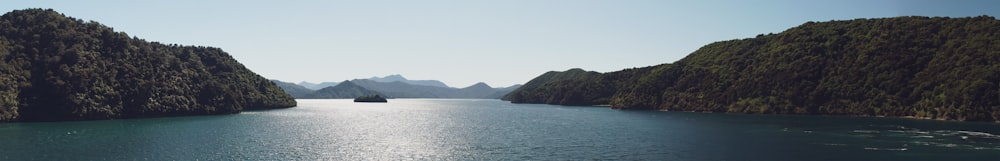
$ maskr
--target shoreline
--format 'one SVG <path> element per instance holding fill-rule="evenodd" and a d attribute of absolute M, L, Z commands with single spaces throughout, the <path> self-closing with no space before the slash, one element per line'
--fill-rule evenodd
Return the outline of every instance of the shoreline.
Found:
<path fill-rule="evenodd" d="M 1000 124 L 1000 120 L 988 121 L 969 121 L 953 119 L 935 118 L 928 117 L 908 116 L 892 116 L 880 115 L 876 116 L 868 115 L 853 115 L 823 114 L 797 114 L 789 113 L 771 114 L 749 113 L 723 112 L 701 111 L 679 111 L 662 109 L 658 109 L 654 111 L 665 112 L 680 112 L 703 113 L 731 114 L 741 114 L 764 115 L 779 115 L 802 116 L 829 116 L 852 117 L 880 118 L 896 118 L 918 120 L 945 121 L 946 122 L 956 122 L 979 123 L 996 123 Z M 631 110 L 629 109 L 618 109 L 621 110 Z"/>

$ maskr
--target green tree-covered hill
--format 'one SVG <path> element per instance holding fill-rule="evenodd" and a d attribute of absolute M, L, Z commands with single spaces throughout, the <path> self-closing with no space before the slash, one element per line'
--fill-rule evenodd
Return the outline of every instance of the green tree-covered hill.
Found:
<path fill-rule="evenodd" d="M 886 116 L 907 116 L 936 119 L 982 121 L 1000 121 L 1000 24 L 1000 20 L 989 16 L 963 18 L 929 17 L 900 17 L 821 22 L 809 22 L 776 34 L 759 35 L 754 38 L 718 42 L 709 44 L 673 63 L 606 73 L 587 72 L 576 69 L 563 72 L 551 72 L 541 75 L 503 98 L 518 103 L 540 103 L 574 105 L 610 104 L 613 108 L 776 114 L 812 114 Z"/>
<path fill-rule="evenodd" d="M 136 38 L 95 22 L 87 22 L 66 16 L 49 9 L 28 9 L 9 12 L 0 17 L 0 88 L 0 121 L 52 121 L 105 119 L 238 113 L 243 110 L 291 107 L 296 105 L 295 100 L 271 82 L 247 69 L 221 49 L 201 46 L 184 46 L 151 42 Z"/>

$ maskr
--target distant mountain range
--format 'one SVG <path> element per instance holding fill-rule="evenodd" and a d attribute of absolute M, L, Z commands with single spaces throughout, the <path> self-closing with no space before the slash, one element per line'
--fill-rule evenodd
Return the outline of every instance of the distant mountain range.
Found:
<path fill-rule="evenodd" d="M 324 99 L 347 98 L 353 98 L 364 95 L 378 94 L 390 98 L 482 98 L 497 99 L 520 87 L 520 85 L 502 88 L 494 88 L 486 84 L 481 82 L 465 88 L 455 88 L 449 87 L 441 81 L 435 80 L 409 80 L 400 75 L 391 75 L 383 77 L 374 77 L 367 79 L 357 79 L 340 82 L 325 82 L 317 84 L 305 82 L 297 84 L 272 80 L 277 85 L 295 98 L 304 99 Z M 322 87 L 317 90 L 309 88 Z"/>
<path fill-rule="evenodd" d="M 304 81 L 299 83 L 296 85 L 315 91 L 323 88 L 335 86 L 339 84 L 339 82 L 326 82 L 316 83 L 306 82 Z"/>
<path fill-rule="evenodd" d="M 355 98 L 360 96 L 375 95 L 385 95 L 381 93 L 359 86 L 354 83 L 350 81 L 345 81 L 335 86 L 330 87 L 326 87 L 311 93 L 306 94 L 300 97 L 295 98 L 314 99 L 321 99 L 344 98 Z"/>
<path fill-rule="evenodd" d="M 295 84 L 296 83 L 284 82 L 276 80 L 269 80 L 273 82 L 274 82 L 277 86 L 283 90 L 291 96 L 295 98 L 299 98 L 311 93 L 315 92 L 315 90 Z"/>
<path fill-rule="evenodd" d="M 389 83 L 394 82 L 402 82 L 407 84 L 418 85 L 439 87 L 443 87 L 448 88 L 449 86 L 442 82 L 437 80 L 409 80 L 402 76 L 398 74 L 388 75 L 390 76 L 380 77 L 372 77 L 367 79 L 377 82 Z M 304 81 L 297 84 L 298 85 L 314 91 L 324 88 L 338 85 L 341 82 L 324 82 L 318 83 L 306 82 Z"/>
<path fill-rule="evenodd" d="M 442 82 L 437 80 L 409 80 L 402 76 L 398 74 L 393 74 L 395 75 L 391 75 L 383 77 L 374 77 L 367 79 L 372 81 L 388 83 L 393 82 L 401 82 L 414 85 L 432 86 L 437 87 L 443 87 L 447 88 L 450 86 L 448 86 Z"/>

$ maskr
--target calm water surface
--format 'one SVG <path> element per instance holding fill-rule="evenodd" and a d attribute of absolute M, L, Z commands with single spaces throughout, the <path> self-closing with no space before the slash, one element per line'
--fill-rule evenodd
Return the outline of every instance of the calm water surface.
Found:
<path fill-rule="evenodd" d="M 245 112 L 235 115 L 71 122 L 0 124 L 0 160 L 297 160 L 581 160 L 604 159 L 644 160 L 998 160 L 1000 154 L 1000 123 L 969 123 L 883 118 L 755 115 L 615 110 L 599 107 L 580 107 L 545 105 L 513 104 L 497 100 L 453 99 L 393 99 L 388 103 L 354 103 L 349 100 L 299 100 L 299 107 L 287 109 Z"/>

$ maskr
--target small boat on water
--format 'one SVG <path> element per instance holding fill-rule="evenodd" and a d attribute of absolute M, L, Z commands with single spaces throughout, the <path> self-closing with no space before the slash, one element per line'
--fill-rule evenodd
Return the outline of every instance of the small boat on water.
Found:
<path fill-rule="evenodd" d="M 361 96 L 354 99 L 354 102 L 370 102 L 383 103 L 387 103 L 387 99 L 379 95 L 364 95 L 366 96 Z"/>

